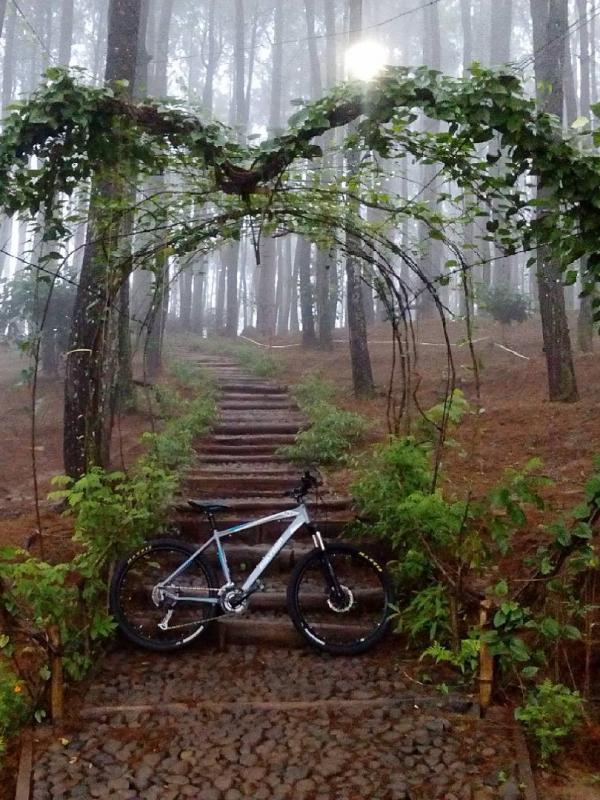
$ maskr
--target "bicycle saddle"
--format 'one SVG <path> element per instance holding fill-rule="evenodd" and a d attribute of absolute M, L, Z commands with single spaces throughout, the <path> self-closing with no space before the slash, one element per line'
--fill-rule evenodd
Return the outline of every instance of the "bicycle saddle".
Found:
<path fill-rule="evenodd" d="M 205 502 L 189 499 L 188 503 L 194 510 L 211 515 L 212 514 L 228 510 L 230 507 L 223 504 Z"/>

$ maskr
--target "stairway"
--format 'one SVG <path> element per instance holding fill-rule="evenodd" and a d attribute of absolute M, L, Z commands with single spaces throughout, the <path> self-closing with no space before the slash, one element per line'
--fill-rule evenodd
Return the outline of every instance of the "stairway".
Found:
<path fill-rule="evenodd" d="M 284 492 L 298 485 L 302 470 L 277 452 L 280 447 L 291 443 L 306 421 L 285 387 L 273 380 L 251 377 L 243 371 L 234 359 L 216 356 L 179 353 L 177 357 L 201 367 L 213 376 L 219 389 L 219 417 L 211 435 L 197 443 L 198 458 L 183 484 L 181 497 L 175 509 L 175 521 L 185 539 L 192 542 L 202 541 L 211 533 L 206 518 L 189 507 L 187 499 L 210 500 L 229 506 L 229 510 L 218 515 L 217 524 L 222 529 L 293 507 L 293 500 L 284 496 Z M 248 612 L 241 616 L 223 618 L 218 624 L 220 642 L 265 643 L 288 645 L 302 645 L 285 610 L 285 594 L 290 572 L 297 560 L 314 547 L 307 531 L 301 529 L 263 574 L 266 591 L 253 595 Z M 232 536 L 226 544 L 227 556 L 235 581 L 241 581 L 260 560 L 288 523 L 270 524 Z M 350 498 L 329 492 L 325 488 L 317 498 L 309 496 L 307 504 L 324 537 L 336 538 L 353 518 Z M 216 567 L 216 555 L 211 553 L 210 557 Z"/>

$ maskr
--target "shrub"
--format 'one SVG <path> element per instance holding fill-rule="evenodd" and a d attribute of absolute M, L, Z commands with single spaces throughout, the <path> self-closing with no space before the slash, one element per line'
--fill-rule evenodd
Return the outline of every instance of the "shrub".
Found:
<path fill-rule="evenodd" d="M 506 284 L 501 284 L 491 287 L 487 287 L 479 292 L 480 305 L 491 315 L 494 320 L 504 325 L 509 325 L 513 322 L 522 323 L 526 320 L 529 314 L 529 302 L 526 296 L 519 293 Z"/>
<path fill-rule="evenodd" d="M 71 562 L 51 564 L 17 548 L 9 547 L 0 549 L 1 603 L 23 632 L 28 635 L 42 662 L 40 674 L 45 681 L 49 675 L 47 635 L 51 626 L 59 629 L 63 661 L 67 675 L 76 680 L 84 676 L 92 663 L 94 646 L 113 632 L 116 625 L 107 611 L 106 594 L 110 563 L 165 527 L 179 476 L 177 471 L 191 460 L 193 440 L 207 430 L 215 416 L 216 408 L 212 391 L 208 390 L 190 402 L 174 396 L 171 406 L 183 412 L 183 416 L 169 420 L 160 433 L 145 435 L 151 447 L 128 474 L 95 468 L 77 480 L 62 476 L 53 481 L 61 488 L 50 496 L 67 502 L 67 512 L 74 516 L 74 540 L 80 548 Z M 0 705 L 3 697 L 2 678 L 0 673 Z"/>
<path fill-rule="evenodd" d="M 560 750 L 560 741 L 571 734 L 583 718 L 583 711 L 582 700 L 579 692 L 571 690 L 563 685 L 554 683 L 549 680 L 545 680 L 528 693 L 525 705 L 515 710 L 515 716 L 526 728 L 529 734 L 536 743 L 542 762 L 546 762 Z"/>
<path fill-rule="evenodd" d="M 352 448 L 363 439 L 368 429 L 368 423 L 361 415 L 337 407 L 331 400 L 335 394 L 335 390 L 331 382 L 323 381 L 317 376 L 311 375 L 295 388 L 294 395 L 301 409 L 310 420 L 310 426 L 297 435 L 294 444 L 279 448 L 278 452 L 291 460 L 305 464 L 332 465 L 341 465 L 347 462 Z"/>
<path fill-rule="evenodd" d="M 25 723 L 30 713 L 30 699 L 23 682 L 3 657 L 0 661 L 0 756 L 5 752 L 7 739 L 17 731 L 21 725 Z M 8 637 L 2 635 L 0 639 L 0 645 L 3 649 L 8 646 Z"/>

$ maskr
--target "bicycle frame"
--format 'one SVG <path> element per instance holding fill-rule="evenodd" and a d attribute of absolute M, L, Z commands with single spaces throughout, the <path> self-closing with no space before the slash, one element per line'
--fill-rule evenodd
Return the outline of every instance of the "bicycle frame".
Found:
<path fill-rule="evenodd" d="M 220 531 L 214 528 L 211 537 L 164 580 L 158 584 L 155 588 L 163 590 L 164 594 L 179 602 L 197 602 L 217 605 L 220 601 L 218 597 L 197 597 L 181 595 L 170 595 L 168 591 L 170 583 L 186 570 L 189 565 L 202 553 L 214 544 L 222 572 L 225 579 L 225 586 L 232 586 L 231 575 L 225 551 L 222 544 L 222 540 L 237 533 L 255 528 L 268 523 L 291 519 L 290 523 L 240 587 L 243 593 L 247 594 L 270 564 L 299 529 L 304 525 L 312 526 L 306 505 L 302 503 L 296 508 L 277 513 Z M 323 547 L 321 535 L 317 531 L 313 535 L 316 546 Z"/>

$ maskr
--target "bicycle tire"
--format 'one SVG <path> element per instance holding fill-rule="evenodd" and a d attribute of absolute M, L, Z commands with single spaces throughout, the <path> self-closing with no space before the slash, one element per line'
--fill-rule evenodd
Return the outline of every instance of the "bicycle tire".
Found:
<path fill-rule="evenodd" d="M 110 602 L 111 610 L 122 633 L 133 643 L 146 649 L 161 652 L 176 650 L 188 645 L 204 632 L 209 624 L 205 619 L 218 613 L 217 606 L 198 603 L 176 603 L 173 607 L 174 627 L 165 632 L 158 627 L 168 609 L 167 605 L 156 606 L 152 598 L 152 590 L 157 583 L 166 577 L 197 550 L 191 545 L 174 539 L 159 539 L 149 543 L 122 560 L 116 567 L 110 587 Z M 211 565 L 200 555 L 177 579 L 180 585 L 184 580 L 186 591 L 216 591 L 217 585 Z"/>
<path fill-rule="evenodd" d="M 392 594 L 391 581 L 386 571 L 373 558 L 356 547 L 341 544 L 326 544 L 324 551 L 318 548 L 311 551 L 296 565 L 288 586 L 287 597 L 288 612 L 297 631 L 316 649 L 333 654 L 352 655 L 363 653 L 375 646 L 382 638 L 389 628 Z M 331 566 L 342 589 L 342 594 L 335 598 L 331 579 L 328 574 L 328 561 Z"/>

